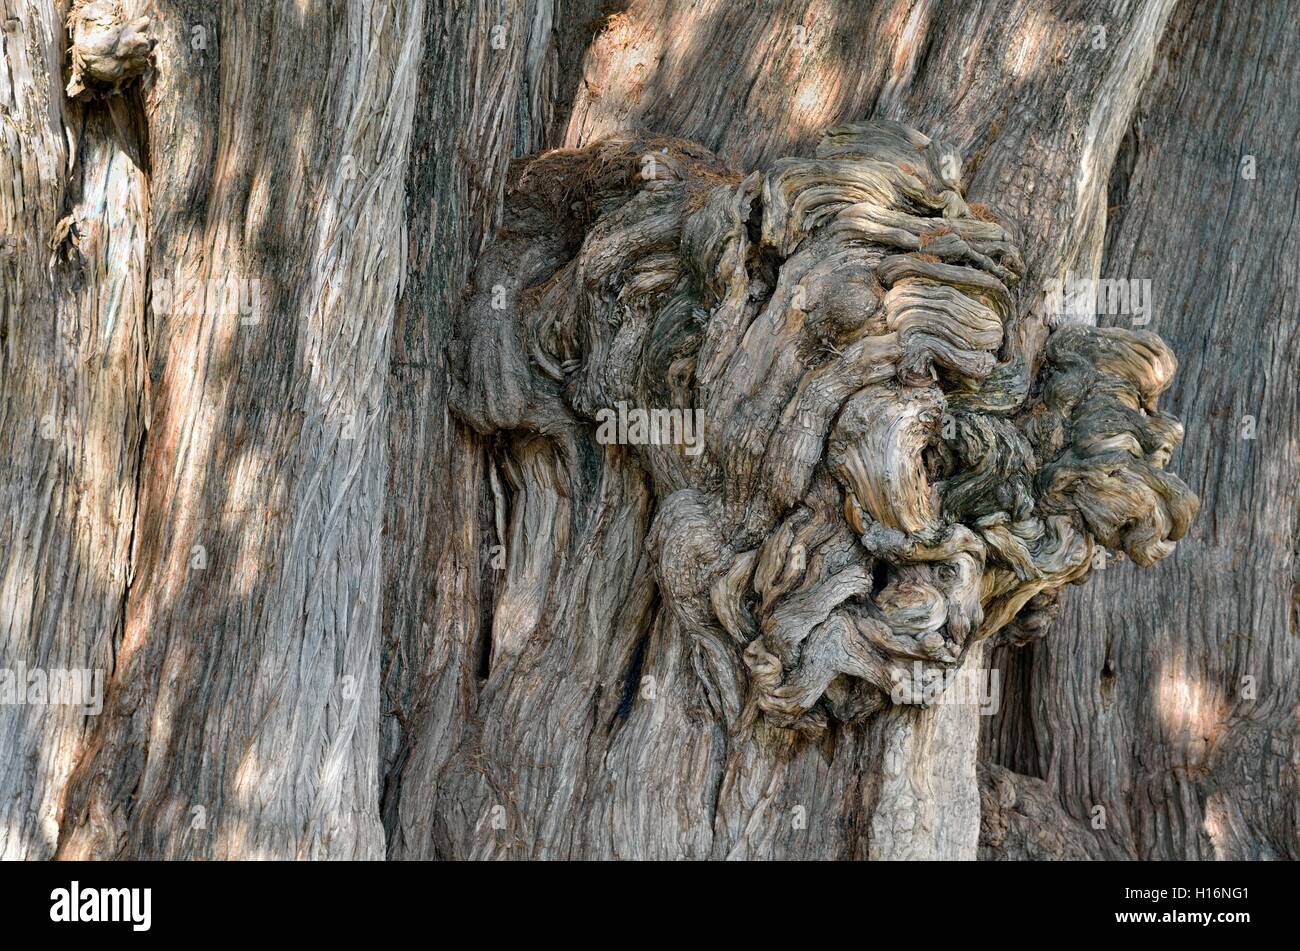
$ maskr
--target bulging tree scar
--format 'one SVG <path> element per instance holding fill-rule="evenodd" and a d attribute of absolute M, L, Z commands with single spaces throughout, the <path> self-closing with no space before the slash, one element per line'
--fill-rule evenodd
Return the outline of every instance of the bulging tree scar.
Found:
<path fill-rule="evenodd" d="M 121 0 L 74 0 L 66 21 L 66 27 L 71 41 L 70 54 L 71 71 L 65 94 L 71 99 L 84 93 L 111 94 L 119 92 L 126 83 L 146 70 L 156 41 L 150 34 L 151 20 L 147 15 L 128 19 Z"/>
<path fill-rule="evenodd" d="M 520 430 L 548 436 L 570 462 L 585 452 L 629 453 L 647 474 L 656 507 L 648 546 L 660 597 L 683 632 L 716 659 L 728 653 L 747 684 L 737 719 L 818 734 L 831 720 L 859 721 L 891 703 L 931 703 L 916 677 L 959 669 L 974 644 L 1001 632 L 1020 641 L 1044 634 L 1059 589 L 1103 565 L 1106 548 L 1145 566 L 1171 553 L 1196 513 L 1199 500 L 1166 466 L 1183 427 L 1156 407 L 1177 366 L 1170 350 L 1154 333 L 1068 324 L 1051 333 L 1039 367 L 1018 350 L 1016 285 L 1025 271 L 1015 236 L 996 211 L 966 202 L 957 151 L 897 122 L 850 124 L 824 133 L 813 157 L 788 157 L 742 177 L 697 145 L 669 138 L 622 136 L 579 150 L 552 151 L 516 165 L 501 234 L 484 254 L 453 345 L 453 409 L 481 434 Z M 696 412 L 703 443 L 694 453 L 654 440 L 594 446 L 595 421 L 616 405 Z"/>

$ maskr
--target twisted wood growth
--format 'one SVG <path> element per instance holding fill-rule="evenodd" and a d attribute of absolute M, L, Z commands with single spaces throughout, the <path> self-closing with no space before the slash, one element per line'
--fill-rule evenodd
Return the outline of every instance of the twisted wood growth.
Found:
<path fill-rule="evenodd" d="M 1015 238 L 994 212 L 963 199 L 960 157 L 954 148 L 892 121 L 846 125 L 826 133 L 812 158 L 783 158 L 741 180 L 706 150 L 675 139 L 616 137 L 584 149 L 546 153 L 519 168 L 500 239 L 478 270 L 452 363 L 465 368 L 453 392 L 453 408 L 482 435 L 512 433 L 511 482 L 551 513 L 569 485 L 599 478 L 590 467 L 639 468 L 648 473 L 655 515 L 642 553 L 666 614 L 687 643 L 705 707 L 734 732 L 762 713 L 775 726 L 819 736 L 830 719 L 856 723 L 893 701 L 926 705 L 976 644 L 1014 622 L 1022 640 L 1066 583 L 1084 580 L 1101 545 L 1147 565 L 1170 553 L 1196 513 L 1197 499 L 1165 466 L 1183 428 L 1155 405 L 1177 366 L 1170 350 L 1152 333 L 1066 325 L 1051 336 L 1037 381 L 1007 331 L 1017 319 L 1009 290 L 1023 268 Z M 543 603 L 541 544 L 560 531 L 586 549 L 597 527 L 543 519 L 516 525 L 501 537 L 535 563 L 513 573 L 499 594 L 490 661 L 518 645 Z M 700 416 L 703 447 L 629 438 L 627 447 L 593 445 L 593 424 L 614 406 Z"/>
<path fill-rule="evenodd" d="M 124 84 L 143 73 L 147 67 L 156 42 L 150 34 L 151 21 L 148 16 L 129 17 L 121 0 L 74 0 L 68 14 L 66 24 L 71 43 L 69 50 L 70 77 L 66 89 L 68 98 L 76 97 L 89 89 L 95 92 L 119 92 Z"/>

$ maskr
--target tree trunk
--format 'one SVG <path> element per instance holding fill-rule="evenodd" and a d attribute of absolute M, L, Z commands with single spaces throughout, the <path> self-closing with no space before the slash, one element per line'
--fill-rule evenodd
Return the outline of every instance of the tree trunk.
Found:
<path fill-rule="evenodd" d="M 1207 0 L 1083 0 L 1054 9 L 1030 0 L 730 3 L 725 0 L 401 0 L 237 3 L 17 0 L 3 43 L 0 251 L 5 479 L 0 667 L 102 669 L 103 712 L 56 704 L 0 706 L 0 856 L 7 858 L 748 858 L 1297 857 L 1297 538 L 1295 234 L 1267 225 L 1297 198 L 1292 156 L 1300 114 L 1287 97 L 1297 42 L 1294 11 Z M 1068 276 L 1153 278 L 1156 330 L 1182 365 L 1163 401 L 1189 434 L 1169 465 L 1202 498 L 1202 512 L 1177 554 L 1150 567 L 1092 561 L 1053 576 L 1053 587 L 1093 570 L 1042 637 L 1053 603 L 1048 587 L 987 602 L 957 660 L 1002 673 L 1001 710 L 885 703 L 855 686 L 858 717 L 824 698 L 783 715 L 708 600 L 723 568 L 691 573 L 716 540 L 759 574 L 790 510 L 759 512 L 772 487 L 754 478 L 725 501 L 745 514 L 715 540 L 672 488 L 711 493 L 689 466 L 599 443 L 573 367 L 546 369 L 548 342 L 507 370 L 536 297 L 560 315 L 598 269 L 601 237 L 673 214 L 673 234 L 618 253 L 687 261 L 682 222 L 729 195 L 748 202 L 736 238 L 771 200 L 753 187 L 785 157 L 811 157 L 826 129 L 865 120 L 898 120 L 963 157 L 962 196 L 946 200 L 911 267 L 936 268 L 951 233 L 1015 235 L 952 279 L 1008 298 L 992 380 L 1023 374 L 1015 427 L 1050 443 L 1052 381 L 1067 389 L 1079 334 L 1060 332 L 1045 293 Z M 735 448 L 709 434 L 740 433 L 777 369 L 706 426 L 705 466 Z M 645 353 L 685 360 L 684 330 L 658 318 Z M 1067 510 L 1083 545 L 1147 552 Z M 595 321 L 564 345 L 593 380 Z M 753 280 L 791 261 L 754 240 Z M 621 270 L 592 299 L 635 292 Z M 808 493 L 836 494 L 828 460 Z M 609 161 L 555 200 L 570 173 Z M 640 381 L 657 365 L 649 356 L 626 367 Z"/>
<path fill-rule="evenodd" d="M 1293 223 L 1299 190 L 1293 156 L 1300 129 L 1293 82 L 1300 55 L 1300 17 L 1294 4 L 1260 6 L 1223 3 L 1181 5 L 1162 42 L 1160 66 L 1145 92 L 1113 172 L 1103 274 L 1151 275 L 1157 296 L 1152 326 L 1167 340 L 1183 364 L 1166 402 L 1188 425 L 1179 467 L 1202 500 L 1204 511 L 1174 558 L 1142 572 L 1121 563 L 1072 594 L 1048 638 L 1000 658 L 1014 703 L 988 724 L 986 757 L 1046 782 L 1048 791 L 1111 857 L 1151 859 L 1295 859 L 1300 852 L 1297 637 L 1300 632 L 1300 458 L 1295 368 L 1300 361 L 1296 298 L 1300 277 Z"/>
<path fill-rule="evenodd" d="M 12 550 L 29 551 L 40 573 L 32 584 L 19 557 L 6 572 L 33 607 L 12 628 L 20 653 L 111 670 L 102 715 L 67 726 L 59 713 L 18 720 L 19 741 L 52 761 L 36 764 L 38 800 L 30 799 L 31 776 L 17 776 L 4 787 L 17 834 L 5 848 L 18 855 L 194 857 L 382 857 L 384 840 L 378 810 L 380 544 L 387 469 L 383 405 L 393 312 L 405 268 L 404 189 L 425 12 L 422 2 L 349 5 L 167 3 L 155 7 L 156 68 L 133 94 L 93 90 L 83 104 L 67 102 L 61 74 L 62 10 L 32 1 L 5 38 L 34 62 L 22 85 L 23 124 L 51 127 L 44 140 L 21 141 L 36 154 L 5 180 L 31 178 L 43 201 L 4 222 L 22 240 L 32 275 L 11 299 L 7 363 L 33 373 L 63 365 L 80 401 L 64 407 L 87 436 L 82 451 L 53 453 L 42 444 L 16 454 L 43 482 L 11 489 L 11 511 L 38 510 L 31 529 L 11 518 Z M 67 249 L 60 266 L 92 292 L 82 300 L 67 297 L 45 274 L 40 254 L 68 202 L 66 170 L 91 163 L 88 201 L 96 250 Z M 6 435 L 31 431 L 44 410 L 45 386 L 6 370 Z M 82 468 L 91 473 L 85 519 L 59 498 L 80 489 Z M 59 147 L 89 122 L 70 159 Z M 47 558 L 51 543 L 69 551 L 65 558 Z"/>

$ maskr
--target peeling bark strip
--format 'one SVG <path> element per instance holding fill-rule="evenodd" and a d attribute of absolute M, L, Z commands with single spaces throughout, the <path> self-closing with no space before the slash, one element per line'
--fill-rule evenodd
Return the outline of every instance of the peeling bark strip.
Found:
<path fill-rule="evenodd" d="M 966 205 L 956 150 L 897 123 L 879 122 L 832 129 L 809 159 L 783 159 L 739 182 L 702 149 L 679 141 L 626 138 L 542 156 L 523 166 L 508 204 L 502 241 L 479 268 L 452 364 L 466 369 L 452 395 L 456 411 L 486 437 L 507 430 L 554 437 L 561 474 L 579 480 L 579 444 L 601 439 L 610 406 L 703 407 L 704 452 L 628 437 L 657 506 L 647 549 L 663 606 L 698 658 L 702 692 L 713 716 L 730 731 L 744 730 L 760 710 L 772 724 L 817 736 L 831 718 L 854 723 L 894 702 L 931 703 L 930 680 L 961 663 L 972 645 L 1000 631 L 1034 598 L 1036 611 L 1065 583 L 1082 581 L 1092 567 L 1095 543 L 1123 551 L 1144 566 L 1170 553 L 1197 510 L 1196 498 L 1165 466 L 1183 428 L 1154 404 L 1173 376 L 1174 357 L 1154 334 L 1071 326 L 1052 334 L 1032 401 L 1024 361 L 1009 347 L 1003 364 L 1004 327 L 1016 319 L 1008 290 L 1024 267 L 1012 238 L 990 210 Z"/>

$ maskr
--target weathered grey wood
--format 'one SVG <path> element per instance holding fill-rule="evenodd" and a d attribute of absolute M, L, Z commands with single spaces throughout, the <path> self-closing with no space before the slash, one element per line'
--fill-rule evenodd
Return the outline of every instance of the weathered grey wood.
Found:
<path fill-rule="evenodd" d="M 487 462 L 490 446 L 450 416 L 446 401 L 449 385 L 445 346 L 451 334 L 451 320 L 483 240 L 495 228 L 509 159 L 540 147 L 545 115 L 532 116 L 530 90 L 545 86 L 546 54 L 529 59 L 530 32 L 522 25 L 551 19 L 551 4 L 502 1 L 435 4 L 429 11 L 407 182 L 410 253 L 408 278 L 397 308 L 387 396 L 387 432 L 390 462 L 384 544 L 383 771 L 385 820 L 390 851 L 401 852 L 401 828 L 396 821 L 406 758 L 411 754 L 410 724 L 417 721 L 427 730 L 414 753 L 440 764 L 455 747 L 477 701 L 485 586 L 493 574 L 483 571 L 490 553 Z M 552 103 L 543 96 L 536 108 L 549 109 Z"/>
<path fill-rule="evenodd" d="M 522 664 L 571 672 L 582 660 L 534 660 L 538 634 L 556 639 L 592 618 L 615 621 L 613 638 L 637 633 L 617 623 L 623 605 L 591 580 L 605 569 L 592 528 L 624 514 L 602 500 L 590 522 L 579 509 L 586 485 L 635 480 L 656 508 L 643 538 L 620 559 L 658 598 L 645 623 L 663 634 L 663 663 L 677 678 L 656 689 L 663 667 L 634 668 L 609 731 L 608 772 L 634 774 L 630 758 L 661 745 L 663 775 L 671 777 L 675 742 L 694 732 L 721 764 L 722 796 L 733 776 L 773 768 L 761 758 L 770 734 L 809 750 L 834 721 L 852 730 L 889 703 L 921 703 L 923 677 L 954 670 L 1030 602 L 1088 574 L 1097 545 L 1123 551 L 1144 565 L 1168 554 L 1196 511 L 1196 499 L 1163 466 L 1183 430 L 1155 407 L 1175 368 L 1170 351 L 1152 334 L 1068 326 L 1050 336 L 1034 401 L 1015 380 L 1024 362 L 1013 346 L 995 368 L 1020 257 L 1000 224 L 964 205 L 954 152 L 895 122 L 846 125 L 822 139 L 815 159 L 783 159 L 740 182 L 703 149 L 675 139 L 626 137 L 539 157 L 517 172 L 498 241 L 483 254 L 451 348 L 453 409 L 480 434 L 510 441 L 503 474 L 513 493 L 502 587 L 494 611 L 487 675 L 513 703 L 537 703 L 535 690 L 511 684 Z M 881 776 L 872 813 L 873 857 L 973 857 L 978 826 L 975 717 L 945 710 L 917 716 L 893 709 L 880 728 Z M 659 400 L 696 422 L 639 450 L 589 427 L 613 406 L 653 406 Z M 443 800 L 499 794 L 479 767 L 495 757 L 469 734 L 438 779 Z M 555 789 L 534 808 L 594 811 L 576 787 Z M 481 806 L 496 832 L 533 817 L 500 801 Z M 926 444 L 948 453 L 950 471 L 929 471 Z M 657 823 L 615 794 L 607 809 Z M 537 740 L 562 751 L 571 735 L 545 732 Z M 662 725 L 676 701 L 683 715 L 667 737 Z M 806 807 L 796 802 L 796 831 L 805 828 Z M 660 784 L 638 775 L 638 796 Z"/>

